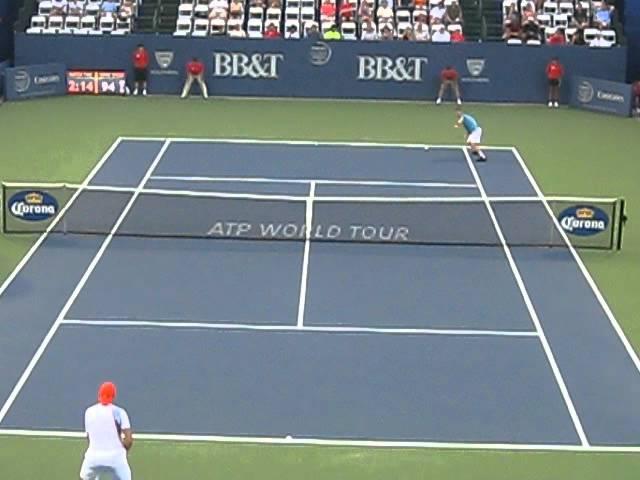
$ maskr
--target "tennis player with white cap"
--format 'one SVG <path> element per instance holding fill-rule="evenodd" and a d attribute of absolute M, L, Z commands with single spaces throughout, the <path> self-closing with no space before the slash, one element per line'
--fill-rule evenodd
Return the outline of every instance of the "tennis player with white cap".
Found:
<path fill-rule="evenodd" d="M 116 396 L 116 386 L 111 382 L 105 382 L 99 387 L 98 396 L 98 402 L 87 409 L 85 413 L 85 430 L 89 443 L 80 472 L 80 480 L 97 480 L 101 474 L 108 474 L 115 480 L 131 480 L 131 472 L 127 458 L 127 453 L 133 443 L 130 421 L 127 412 L 123 409 L 113 404 Z"/>

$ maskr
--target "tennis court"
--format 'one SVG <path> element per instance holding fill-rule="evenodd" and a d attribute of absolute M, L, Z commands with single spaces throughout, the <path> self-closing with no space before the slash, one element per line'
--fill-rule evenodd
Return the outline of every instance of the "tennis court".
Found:
<path fill-rule="evenodd" d="M 640 436 L 640 363 L 574 249 L 560 245 L 565 238 L 557 231 L 553 249 L 539 244 L 538 227 L 546 234 L 556 226 L 545 199 L 515 148 L 489 148 L 490 162 L 475 165 L 460 147 L 387 144 L 119 138 L 84 183 L 113 188 L 105 203 L 83 202 L 83 190 L 67 204 L 81 212 L 78 218 L 99 218 L 85 230 L 98 229 L 107 235 L 44 235 L 1 289 L 0 318 L 24 319 L 24 329 L 8 345 L 16 364 L 0 366 L 0 430 L 10 433 L 79 432 L 81 414 L 100 380 L 107 377 L 118 383 L 137 430 L 156 438 L 250 439 L 254 441 L 415 446 L 463 446 L 489 448 L 637 449 Z M 266 241 L 241 231 L 266 219 L 299 226 L 275 237 L 296 237 L 299 241 Z M 507 207 L 516 197 L 527 199 L 526 222 Z M 396 241 L 408 223 L 419 233 L 415 244 Z M 203 238 L 215 228 L 226 237 L 240 236 L 244 240 Z M 326 229 L 310 229 L 313 219 Z"/>

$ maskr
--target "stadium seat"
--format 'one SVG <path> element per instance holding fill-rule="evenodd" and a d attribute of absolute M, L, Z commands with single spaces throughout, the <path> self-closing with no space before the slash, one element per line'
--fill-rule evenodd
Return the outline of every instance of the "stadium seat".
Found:
<path fill-rule="evenodd" d="M 316 19 L 315 12 L 315 8 L 306 7 L 302 7 L 301 10 L 301 19 L 303 23 L 313 21 L 317 20 Z"/>
<path fill-rule="evenodd" d="M 448 24 L 447 30 L 451 33 L 456 31 L 461 32 L 462 32 L 462 26 L 459 24 L 450 24 L 449 26 Z"/>
<path fill-rule="evenodd" d="M 304 37 L 307 37 L 307 33 L 309 29 L 313 26 L 318 27 L 318 22 L 314 20 L 308 20 L 310 21 L 303 22 L 303 27 Z"/>
<path fill-rule="evenodd" d="M 565 29 L 565 36 L 567 41 L 570 42 L 573 36 L 577 30 L 577 28 L 569 28 Z"/>
<path fill-rule="evenodd" d="M 544 28 L 544 33 L 545 41 L 548 41 L 550 37 L 556 33 L 557 29 L 557 27 L 552 26 L 548 26 Z"/>
<path fill-rule="evenodd" d="M 595 39 L 599 32 L 599 30 L 595 28 L 586 28 L 584 31 L 584 39 L 587 44 L 591 42 L 591 41 Z"/>
<path fill-rule="evenodd" d="M 76 33 L 76 31 L 80 29 L 80 17 L 74 15 L 70 15 L 65 18 L 64 27 L 60 33 L 68 34 L 72 34 Z"/>
<path fill-rule="evenodd" d="M 279 25 L 281 20 L 282 14 L 282 10 L 278 8 L 268 8 L 266 12 L 266 17 L 267 21 L 275 22 Z"/>
<path fill-rule="evenodd" d="M 542 45 L 541 41 L 536 39 L 529 39 L 531 40 L 527 40 L 526 45 L 533 46 L 538 46 Z"/>
<path fill-rule="evenodd" d="M 124 19 L 117 18 L 116 21 L 115 28 L 112 32 L 112 35 L 125 35 L 131 32 L 132 26 L 130 18 Z"/>
<path fill-rule="evenodd" d="M 571 17 L 573 14 L 574 10 L 574 6 L 573 2 L 568 2 L 564 1 L 559 3 L 559 12 L 565 14 L 566 14 Z"/>
<path fill-rule="evenodd" d="M 551 27 L 552 25 L 552 16 L 549 14 L 540 14 L 537 16 L 537 20 L 541 27 Z"/>
<path fill-rule="evenodd" d="M 263 32 L 263 20 L 256 18 L 249 18 L 247 25 L 247 34 L 249 38 L 262 38 Z"/>
<path fill-rule="evenodd" d="M 300 9 L 296 7 L 292 7 L 288 6 L 285 9 L 285 20 L 288 21 L 299 21 L 300 17 Z"/>
<path fill-rule="evenodd" d="M 507 40 L 507 45 L 522 45 L 522 40 L 517 38 L 512 38 Z"/>
<path fill-rule="evenodd" d="M 260 23 L 262 23 L 264 19 L 264 10 L 262 7 L 254 6 L 249 8 L 249 19 L 252 20 L 260 20 Z"/>
<path fill-rule="evenodd" d="M 409 22 L 398 22 L 397 27 L 397 34 L 400 39 L 404 34 L 406 29 L 408 28 L 412 28 L 412 24 Z"/>
<path fill-rule="evenodd" d="M 198 4 L 197 4 L 194 9 L 194 16 L 196 17 L 205 19 L 208 18 L 209 10 L 209 9 L 208 5 Z"/>
<path fill-rule="evenodd" d="M 603 30 L 602 33 L 603 38 L 608 41 L 615 45 L 617 42 L 616 32 L 613 30 Z"/>
<path fill-rule="evenodd" d="M 52 5 L 50 1 L 41 1 L 38 5 L 38 15 L 41 16 L 48 16 L 51 12 Z"/>
<path fill-rule="evenodd" d="M 285 20 L 285 22 L 284 27 L 286 32 L 291 25 L 295 26 L 299 33 L 301 27 L 300 22 L 299 20 Z"/>
<path fill-rule="evenodd" d="M 313 8 L 315 11 L 316 6 L 315 4 L 315 0 L 301 0 L 301 8 Z"/>
<path fill-rule="evenodd" d="M 194 10 L 194 8 L 193 4 L 189 3 L 183 3 L 179 5 L 178 10 L 178 18 L 191 18 L 193 14 Z"/>
<path fill-rule="evenodd" d="M 45 29 L 43 33 L 50 34 L 58 34 L 64 27 L 64 17 L 60 16 L 50 16 L 49 19 L 47 28 Z"/>
<path fill-rule="evenodd" d="M 224 19 L 212 19 L 210 22 L 210 35 L 222 35 L 226 34 L 226 23 Z"/>
<path fill-rule="evenodd" d="M 180 37 L 185 37 L 191 34 L 192 27 L 192 23 L 190 18 L 184 17 L 179 17 L 177 20 L 175 33 L 174 31 L 173 36 Z"/>
<path fill-rule="evenodd" d="M 100 3 L 90 2 L 85 6 L 85 15 L 98 16 L 100 12 Z"/>
<path fill-rule="evenodd" d="M 543 5 L 543 13 L 551 15 L 557 14 L 559 10 L 558 3 L 554 1 L 545 1 Z"/>
<path fill-rule="evenodd" d="M 342 35 L 345 40 L 357 40 L 357 27 L 355 22 L 351 21 L 347 21 L 342 23 L 340 27 Z"/>
<path fill-rule="evenodd" d="M 227 22 L 227 34 L 231 37 L 240 37 L 244 36 L 244 30 L 242 29 L 243 21 L 239 19 L 229 19 Z"/>
<path fill-rule="evenodd" d="M 334 22 L 322 22 L 321 25 L 321 30 L 322 34 L 324 34 L 330 30 L 334 24 Z"/>
<path fill-rule="evenodd" d="M 567 15 L 565 14 L 557 14 L 553 16 L 553 24 L 555 27 L 566 28 L 569 26 L 569 19 Z"/>
<path fill-rule="evenodd" d="M 99 22 L 99 30 L 103 33 L 110 33 L 114 30 L 115 26 L 115 23 L 112 15 L 104 15 L 100 17 Z"/>
<path fill-rule="evenodd" d="M 412 17 L 413 23 L 415 23 L 419 20 L 417 20 L 420 16 L 424 16 L 428 18 L 428 11 L 425 9 L 421 8 L 417 8 L 413 10 Z"/>
<path fill-rule="evenodd" d="M 77 33 L 80 34 L 90 34 L 91 32 L 96 30 L 96 19 L 94 16 L 86 15 L 81 18 L 80 29 Z"/>
<path fill-rule="evenodd" d="M 403 23 L 411 23 L 411 12 L 407 9 L 398 9 L 396 12 L 396 20 L 398 24 Z"/>
<path fill-rule="evenodd" d="M 30 26 L 26 31 L 27 34 L 39 34 L 43 33 L 43 31 L 47 26 L 47 17 L 40 15 L 36 15 L 31 17 Z"/>
<path fill-rule="evenodd" d="M 286 8 L 294 8 L 298 9 L 301 8 L 301 1 L 299 0 L 287 0 L 286 3 Z"/>
<path fill-rule="evenodd" d="M 194 37 L 204 37 L 208 35 L 209 31 L 209 21 L 206 19 L 195 19 L 194 21 L 192 35 Z"/>

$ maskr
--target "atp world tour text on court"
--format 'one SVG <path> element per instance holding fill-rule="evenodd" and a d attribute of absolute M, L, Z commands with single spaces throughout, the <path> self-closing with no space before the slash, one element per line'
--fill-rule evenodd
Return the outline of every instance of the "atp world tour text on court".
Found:
<path fill-rule="evenodd" d="M 409 227 L 402 225 L 376 225 L 351 223 L 346 225 L 331 224 L 327 225 L 317 224 L 311 226 L 307 235 L 307 225 L 292 223 L 258 223 L 231 221 L 216 221 L 207 233 L 208 236 L 219 237 L 244 237 L 290 239 L 305 239 L 308 235 L 309 239 L 350 240 L 408 242 L 410 237 Z"/>

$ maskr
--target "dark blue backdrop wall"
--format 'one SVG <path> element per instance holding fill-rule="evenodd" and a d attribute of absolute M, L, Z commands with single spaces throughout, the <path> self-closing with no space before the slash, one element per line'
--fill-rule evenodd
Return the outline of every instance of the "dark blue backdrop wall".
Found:
<path fill-rule="evenodd" d="M 557 55 L 565 66 L 568 78 L 572 75 L 595 77 L 615 81 L 624 81 L 626 70 L 626 51 L 624 47 L 603 50 L 580 47 L 539 47 L 509 46 L 499 43 L 441 45 L 399 42 L 342 42 L 332 43 L 284 40 L 238 40 L 214 38 L 176 38 L 160 35 L 134 35 L 123 37 L 102 37 L 40 36 L 16 34 L 16 65 L 52 62 L 64 63 L 70 69 L 90 68 L 131 70 L 130 54 L 138 42 L 149 48 L 151 56 L 149 89 L 151 93 L 178 93 L 184 80 L 184 65 L 194 55 L 205 61 L 207 81 L 211 95 L 326 97 L 346 98 L 434 99 L 439 85 L 439 72 L 447 65 L 454 65 L 460 73 L 463 98 L 472 101 L 541 102 L 546 100 L 547 86 L 544 70 L 549 59 Z M 569 88 L 564 88 L 566 98 Z"/>
<path fill-rule="evenodd" d="M 640 80 L 640 0 L 631 0 L 625 2 L 624 6 L 625 10 L 624 14 L 625 20 L 625 33 L 627 37 L 628 45 L 628 81 Z"/>
<path fill-rule="evenodd" d="M 17 15 L 17 5 L 15 0 L 0 0 L 0 61 L 8 59 L 13 56 L 13 24 Z"/>

